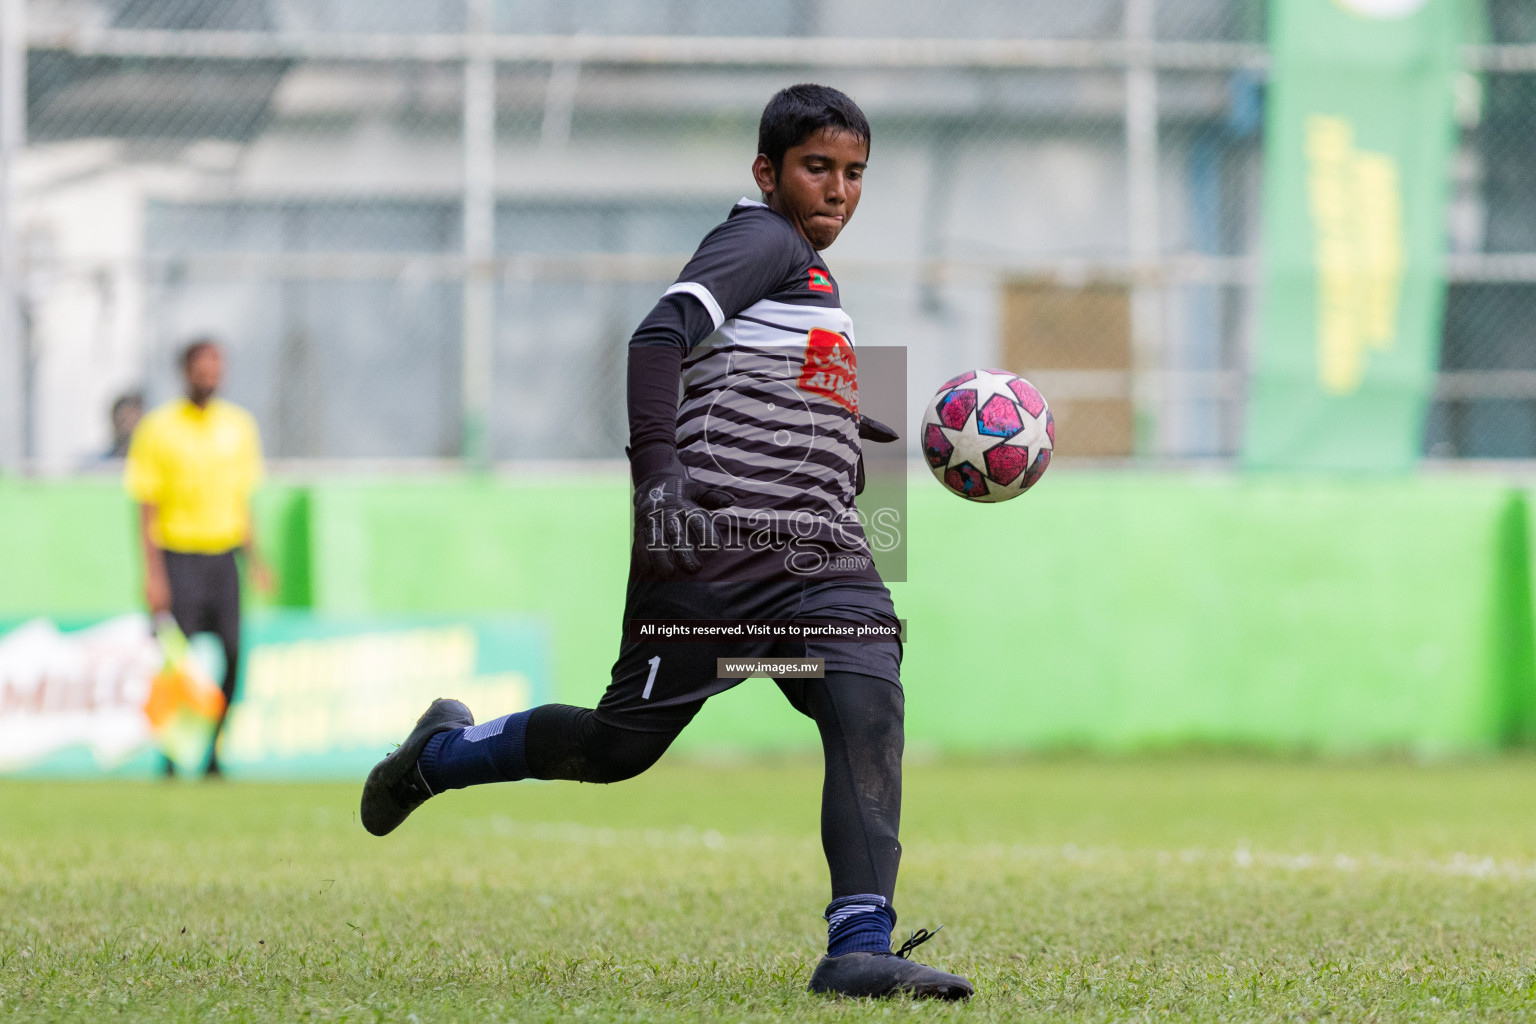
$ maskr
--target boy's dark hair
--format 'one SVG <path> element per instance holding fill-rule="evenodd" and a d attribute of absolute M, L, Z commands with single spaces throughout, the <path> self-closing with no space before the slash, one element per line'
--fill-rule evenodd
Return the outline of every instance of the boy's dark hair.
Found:
<path fill-rule="evenodd" d="M 184 373 L 189 370 L 192 363 L 204 350 L 219 348 L 218 343 L 213 337 L 203 336 L 190 341 L 181 351 L 178 361 L 181 369 Z"/>
<path fill-rule="evenodd" d="M 788 149 L 800 144 L 821 129 L 848 133 L 864 143 L 867 151 L 871 141 L 871 130 L 865 115 L 851 98 L 837 89 L 815 84 L 799 84 L 785 88 L 773 96 L 765 107 L 760 121 L 758 151 L 768 157 L 776 173 L 781 171 L 784 155 Z"/>

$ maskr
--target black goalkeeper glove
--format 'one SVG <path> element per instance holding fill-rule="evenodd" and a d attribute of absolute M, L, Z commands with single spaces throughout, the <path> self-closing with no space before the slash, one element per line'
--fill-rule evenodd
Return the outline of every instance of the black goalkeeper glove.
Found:
<path fill-rule="evenodd" d="M 680 569 L 690 575 L 698 573 L 702 565 L 696 549 L 714 546 L 715 536 L 708 512 L 735 504 L 735 496 L 727 491 L 691 481 L 672 444 L 652 443 L 628 452 L 635 486 L 635 541 L 645 565 L 656 578 L 669 579 Z"/>
<path fill-rule="evenodd" d="M 895 430 L 879 421 L 859 413 L 858 436 L 863 440 L 870 440 L 879 443 L 887 443 L 899 440 L 899 436 Z M 866 478 L 863 458 L 861 451 L 856 466 L 856 480 L 855 495 L 861 494 L 865 488 Z"/>

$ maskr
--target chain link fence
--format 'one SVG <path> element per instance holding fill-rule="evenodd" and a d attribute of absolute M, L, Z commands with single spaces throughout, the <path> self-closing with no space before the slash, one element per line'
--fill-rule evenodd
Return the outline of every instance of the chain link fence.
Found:
<path fill-rule="evenodd" d="M 110 450 L 113 400 L 141 392 L 150 404 L 176 393 L 175 354 L 191 337 L 216 336 L 230 353 L 228 395 L 257 414 L 271 455 L 285 459 L 516 460 L 619 458 L 625 435 L 623 356 L 628 336 L 702 236 L 750 186 L 758 113 L 770 94 L 793 81 L 818 80 L 848 91 L 870 115 L 875 140 L 859 221 L 827 252 L 861 342 L 908 348 L 911 409 L 958 369 L 998 364 L 1028 374 L 1053 401 L 1064 458 L 1224 459 L 1239 449 L 1247 365 L 1256 328 L 1266 10 L 1258 0 L 980 0 L 964 4 L 818 0 L 0 0 L 0 80 L 25 81 L 25 109 L 0 110 L 9 246 L 0 263 L 21 314 L 13 416 L 0 423 L 0 456 L 54 470 L 86 466 Z M 1536 19 L 1519 0 L 1490 0 L 1481 45 L 1469 48 L 1454 185 L 1443 373 L 1425 450 L 1440 457 L 1536 456 L 1536 178 Z"/>
<path fill-rule="evenodd" d="M 1427 453 L 1446 458 L 1536 458 L 1536 254 L 1536 73 L 1536 8 L 1519 0 L 1489 0 L 1483 21 L 1473 27 L 1486 45 L 1472 49 L 1457 90 L 1460 143 L 1454 164 L 1448 228 L 1450 285 L 1444 327 L 1438 394 L 1427 432 Z"/>

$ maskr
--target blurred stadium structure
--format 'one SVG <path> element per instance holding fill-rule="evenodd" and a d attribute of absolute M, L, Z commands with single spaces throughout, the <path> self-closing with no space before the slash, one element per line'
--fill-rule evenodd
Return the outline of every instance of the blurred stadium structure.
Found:
<path fill-rule="evenodd" d="M 0 0 L 0 465 L 71 469 L 107 447 L 107 411 L 115 395 L 146 384 L 153 400 L 173 392 L 172 353 L 197 332 L 223 337 L 232 352 L 231 397 L 257 412 L 272 456 L 298 459 L 615 458 L 624 440 L 623 353 L 628 334 L 704 232 L 747 190 L 758 112 L 776 87 L 808 79 L 843 87 L 863 105 L 875 126 L 870 186 L 857 224 L 829 255 L 864 343 L 908 346 L 914 403 L 957 368 L 998 363 L 1035 379 L 1060 413 L 1063 455 L 1169 460 L 1221 458 L 1237 451 L 1257 307 L 1266 10 L 1253 0 L 599 0 Z M 1524 0 L 1487 0 L 1458 83 L 1459 144 L 1449 213 L 1448 302 L 1440 380 L 1425 451 L 1443 457 L 1536 457 L 1536 7 Z"/>

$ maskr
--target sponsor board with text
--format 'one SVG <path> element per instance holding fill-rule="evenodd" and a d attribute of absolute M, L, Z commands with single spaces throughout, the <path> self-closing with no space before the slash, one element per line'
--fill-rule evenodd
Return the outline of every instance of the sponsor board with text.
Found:
<path fill-rule="evenodd" d="M 220 762 L 231 777 L 357 778 L 404 736 L 429 701 L 440 696 L 458 697 L 482 719 L 521 710 L 548 696 L 547 633 L 540 620 L 511 617 L 419 618 L 332 618 L 300 612 L 253 616 L 246 621 L 242 683 L 220 743 Z M 145 774 L 159 767 L 146 712 L 153 678 L 164 663 L 145 616 L 131 613 L 95 623 L 58 623 L 41 617 L 0 630 L 0 774 L 56 775 Z M 194 637 L 194 652 L 216 649 Z M 222 676 L 222 666 L 209 664 L 210 675 Z"/>

